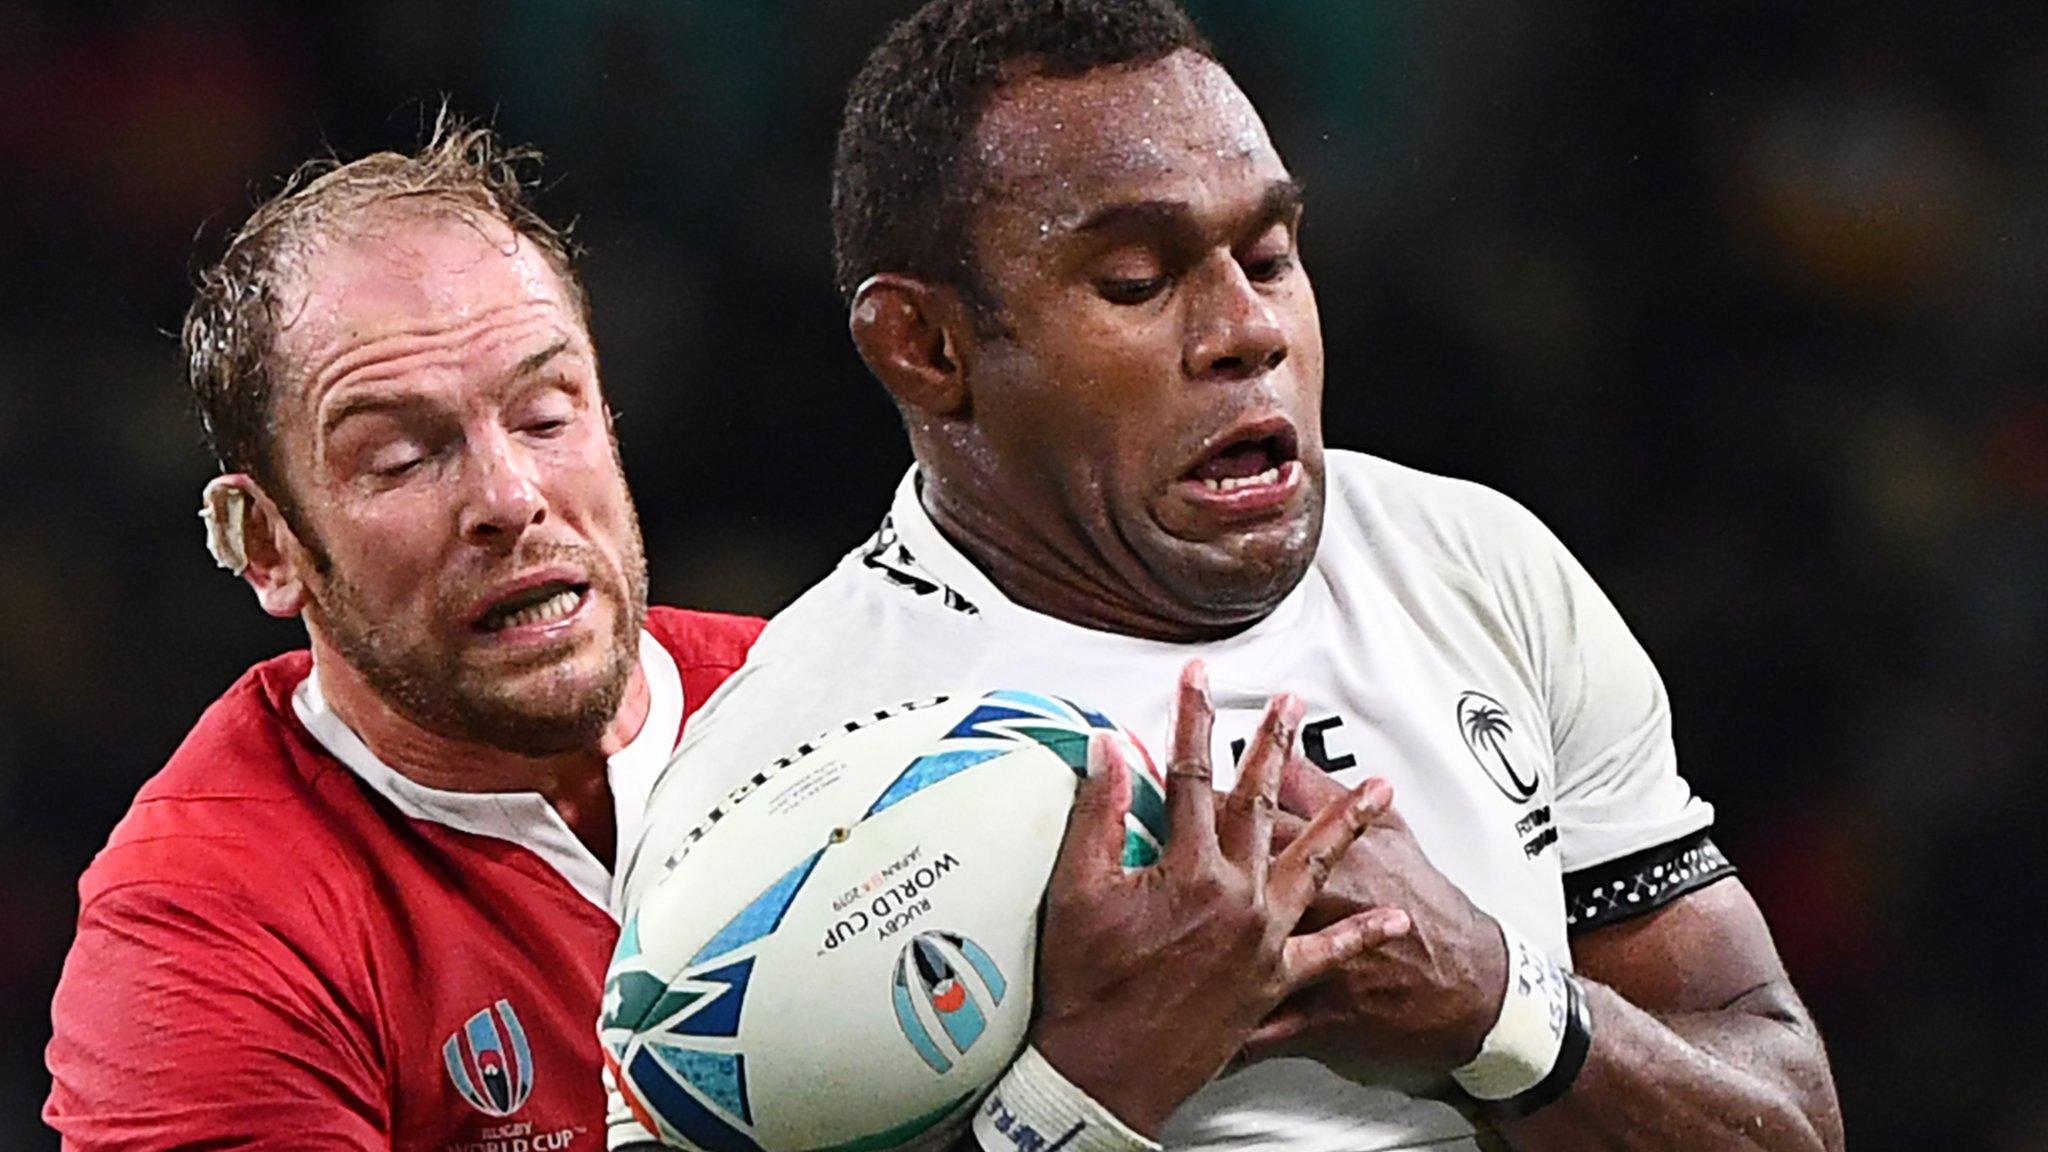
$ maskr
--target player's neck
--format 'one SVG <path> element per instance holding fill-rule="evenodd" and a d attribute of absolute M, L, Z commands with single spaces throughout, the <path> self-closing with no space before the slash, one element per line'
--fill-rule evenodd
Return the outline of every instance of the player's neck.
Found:
<path fill-rule="evenodd" d="M 645 725 L 651 709 L 651 694 L 638 660 L 634 662 L 621 706 L 599 737 L 587 747 L 535 756 L 445 735 L 419 725 L 397 710 L 316 634 L 313 645 L 321 692 L 331 709 L 384 765 L 419 784 L 439 790 L 462 792 L 536 792 L 549 800 L 580 835 L 575 814 L 597 807 L 597 795 L 604 796 L 603 824 L 611 821 L 607 770 L 609 757 L 629 745 Z"/>
<path fill-rule="evenodd" d="M 1168 642 L 1191 643 L 1217 639 L 1243 630 L 1249 622 L 1220 625 L 1175 614 L 1173 598 L 1166 589 L 1148 584 L 1141 565 L 1131 564 L 1128 575 L 1103 558 L 1097 549 L 1068 530 L 1058 515 L 1036 517 L 1012 506 L 974 481 L 938 483 L 927 472 L 920 486 L 920 501 L 937 529 L 1011 601 L 1034 612 L 1088 629 Z"/>

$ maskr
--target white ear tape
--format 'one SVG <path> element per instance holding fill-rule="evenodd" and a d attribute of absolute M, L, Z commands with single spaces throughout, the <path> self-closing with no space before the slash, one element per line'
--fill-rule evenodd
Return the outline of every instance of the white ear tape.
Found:
<path fill-rule="evenodd" d="M 250 504 L 248 493 L 225 476 L 217 476 L 206 485 L 202 494 L 202 506 L 198 514 L 206 528 L 206 547 L 219 566 L 238 576 L 248 567 L 245 540 L 245 530 Z"/>

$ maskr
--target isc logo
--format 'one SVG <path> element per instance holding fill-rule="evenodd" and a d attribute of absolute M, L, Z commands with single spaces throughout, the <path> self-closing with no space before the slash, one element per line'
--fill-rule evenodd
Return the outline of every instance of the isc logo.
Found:
<path fill-rule="evenodd" d="M 933 1071 L 943 1073 L 980 1038 L 987 1026 L 989 1011 L 1002 1003 L 1008 984 L 989 955 L 976 943 L 950 931 L 920 932 L 903 948 L 895 967 L 892 991 L 896 1018 L 906 1038 Z"/>

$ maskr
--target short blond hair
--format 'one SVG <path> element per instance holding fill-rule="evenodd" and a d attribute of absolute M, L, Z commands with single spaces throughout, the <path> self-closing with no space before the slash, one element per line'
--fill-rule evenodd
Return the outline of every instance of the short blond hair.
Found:
<path fill-rule="evenodd" d="M 530 147 L 507 147 L 490 128 L 461 118 L 442 106 L 426 142 L 415 153 L 379 152 L 346 162 L 330 155 L 302 164 L 236 231 L 218 260 L 202 272 L 180 333 L 186 376 L 208 444 L 223 472 L 247 472 L 289 508 L 274 450 L 274 392 L 284 366 L 279 363 L 280 296 L 296 259 L 314 239 L 340 232 L 371 210 L 410 203 L 500 222 L 533 244 L 559 273 L 569 296 L 588 326 L 587 302 L 566 228 L 556 228 L 538 214 L 530 200 L 541 155 Z"/>

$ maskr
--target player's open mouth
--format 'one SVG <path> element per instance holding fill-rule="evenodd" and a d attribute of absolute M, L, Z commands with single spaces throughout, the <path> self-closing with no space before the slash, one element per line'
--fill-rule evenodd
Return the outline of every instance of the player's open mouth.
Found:
<path fill-rule="evenodd" d="M 543 626 L 561 621 L 576 613 L 588 597 L 589 583 L 560 580 L 547 580 L 518 590 L 495 600 L 472 621 L 472 628 L 479 633 L 494 634 Z"/>
<path fill-rule="evenodd" d="M 1291 423 L 1281 416 L 1238 425 L 1222 434 L 1182 476 L 1177 488 L 1193 503 L 1233 517 L 1265 513 L 1287 502 L 1300 486 L 1303 474 L 1298 455 L 1298 437 Z"/>

